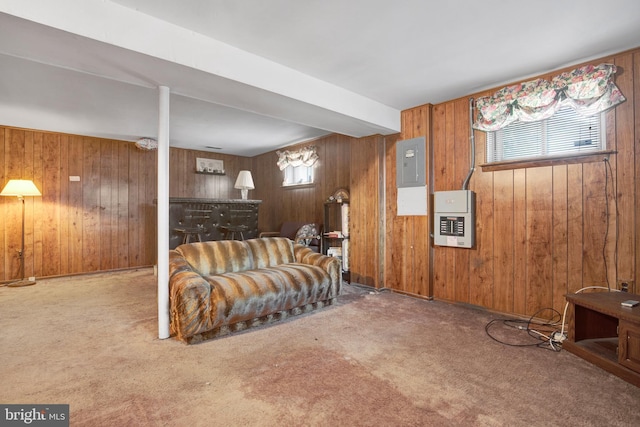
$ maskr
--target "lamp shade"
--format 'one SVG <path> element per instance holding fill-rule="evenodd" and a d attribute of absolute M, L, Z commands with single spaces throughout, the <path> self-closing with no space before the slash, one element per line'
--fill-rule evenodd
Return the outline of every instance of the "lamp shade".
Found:
<path fill-rule="evenodd" d="M 41 196 L 41 193 L 35 185 L 32 180 L 21 180 L 13 179 L 8 182 L 0 193 L 0 196 L 15 196 L 19 197 L 26 196 Z"/>
<path fill-rule="evenodd" d="M 246 170 L 241 170 L 238 175 L 237 179 L 233 188 L 246 190 L 255 188 L 251 173 L 250 171 Z"/>

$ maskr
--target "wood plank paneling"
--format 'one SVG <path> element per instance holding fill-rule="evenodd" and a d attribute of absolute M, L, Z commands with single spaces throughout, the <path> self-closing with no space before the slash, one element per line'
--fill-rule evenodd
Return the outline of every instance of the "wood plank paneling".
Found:
<path fill-rule="evenodd" d="M 43 271 L 43 251 L 44 229 L 42 222 L 43 220 L 43 202 L 42 197 L 32 197 L 33 209 L 33 214 L 31 227 L 33 231 L 33 259 L 32 276 L 34 271 Z M 33 155 L 32 168 L 28 173 L 33 176 L 34 183 L 42 192 L 43 184 L 43 173 L 44 169 L 43 158 L 43 143 L 44 135 L 36 132 L 33 136 Z"/>
<path fill-rule="evenodd" d="M 569 293 L 568 280 L 568 264 L 567 260 L 568 248 L 568 241 L 567 176 L 567 165 L 559 165 L 553 167 L 553 180 L 552 185 L 553 189 L 552 202 L 551 236 L 552 242 L 552 281 L 553 285 L 552 294 L 552 306 L 557 306 L 565 303 L 565 294 Z"/>
<path fill-rule="evenodd" d="M 21 206 L 17 199 L 12 197 L 3 197 L 6 203 L 10 203 L 7 207 L 7 214 L 5 224 L 6 229 L 5 236 L 6 241 L 5 252 L 7 268 L 13 278 L 20 278 L 18 251 L 21 249 Z M 5 173 L 7 180 L 12 179 L 23 179 L 30 179 L 33 177 L 25 177 L 23 169 L 25 157 L 25 131 L 14 129 L 9 129 L 6 133 L 6 144 Z M 25 246 L 25 259 L 27 250 Z M 28 268 L 25 261 L 25 269 Z M 26 211 L 26 200 L 25 202 L 25 213 Z"/>
<path fill-rule="evenodd" d="M 117 239 L 115 232 L 117 228 L 117 198 L 114 199 L 114 194 L 117 194 L 117 144 L 106 141 L 101 141 L 100 152 L 101 159 L 100 166 L 101 167 L 100 174 L 101 183 L 99 196 L 101 213 L 100 218 L 100 228 L 105 231 L 102 233 L 100 249 L 100 270 L 109 270 L 115 268 L 115 262 L 117 258 L 115 255 L 115 243 Z"/>
<path fill-rule="evenodd" d="M 514 298 L 513 275 L 515 264 L 514 253 L 514 192 L 513 171 L 499 171 L 494 174 L 493 202 L 494 216 L 493 233 L 505 236 L 500 239 L 491 239 L 494 243 L 494 252 L 495 258 L 493 267 L 495 272 L 493 300 L 493 307 L 497 310 L 503 312 L 513 312 Z"/>
<path fill-rule="evenodd" d="M 36 246 L 34 236 L 34 197 L 27 197 L 24 202 L 25 208 L 25 217 L 24 236 L 25 240 L 24 259 L 24 273 L 25 277 L 29 277 L 33 275 L 35 260 L 35 252 Z M 23 174 L 29 177 L 36 182 L 34 175 L 34 162 L 35 158 L 34 151 L 34 133 L 24 132 L 24 143 Z"/>
<path fill-rule="evenodd" d="M 634 50 L 591 62 L 595 64 L 613 61 L 618 67 L 616 82 L 628 100 L 607 113 L 607 146 L 618 153 L 610 155 L 610 166 L 602 162 L 550 166 L 490 172 L 477 168 L 471 180 L 471 189 L 477 192 L 476 247 L 470 250 L 435 247 L 433 273 L 436 298 L 471 303 L 502 312 L 529 316 L 548 308 L 562 312 L 565 301 L 564 295 L 586 286 L 615 286 L 619 279 L 638 280 L 640 203 L 637 192 L 640 179 L 638 126 L 640 122 L 636 84 L 640 79 L 640 51 Z M 433 111 L 434 149 L 432 163 L 434 174 L 434 191 L 455 189 L 462 163 L 452 154 L 460 151 L 462 114 L 459 106 L 467 99 L 458 99 L 435 105 Z M 476 164 L 483 163 L 484 134 L 476 131 Z M 560 70 L 539 77 L 549 78 L 565 70 Z M 484 97 L 490 91 L 475 95 Z"/>
<path fill-rule="evenodd" d="M 69 273 L 79 273 L 83 272 L 83 239 L 82 241 L 83 207 L 83 178 L 82 161 L 84 158 L 83 151 L 82 137 L 74 135 L 69 138 L 69 172 L 70 176 L 79 177 L 79 181 L 69 181 L 69 197 L 68 201 L 69 211 Z"/>
<path fill-rule="evenodd" d="M 640 159 L 636 156 L 638 132 L 634 133 L 635 125 L 635 116 L 639 115 L 638 108 L 639 96 L 636 83 L 640 83 L 640 53 L 616 57 L 614 62 L 620 71 L 616 78 L 616 84 L 628 100 L 614 109 L 610 117 L 614 118 L 613 126 L 608 126 L 614 130 L 614 139 L 617 155 L 611 157 L 611 162 L 615 164 L 615 170 L 614 185 L 609 184 L 611 201 L 617 193 L 617 206 L 619 212 L 637 212 L 636 205 L 640 190 L 637 186 L 638 178 L 637 169 Z M 638 264 L 634 255 L 637 251 L 636 238 L 639 232 L 637 222 L 633 220 L 621 221 L 616 222 L 615 211 L 616 207 L 615 203 L 611 203 L 609 207 L 610 212 L 614 213 L 612 223 L 614 227 L 610 229 L 610 233 L 618 232 L 617 251 L 618 256 L 617 277 L 623 280 L 632 279 L 637 272 Z M 610 268 L 609 282 L 616 286 L 615 268 Z M 613 251 L 610 255 L 609 265 L 614 266 Z M 635 188 L 635 191 L 615 191 L 621 189 Z M 615 244 L 608 245 L 612 250 Z"/>
<path fill-rule="evenodd" d="M 70 193 L 69 184 L 69 154 L 70 136 L 65 134 L 60 134 L 60 174 L 58 183 L 54 185 L 47 176 L 46 182 L 50 183 L 43 186 L 45 188 L 53 188 L 59 183 L 60 192 L 59 197 L 56 197 L 60 207 L 60 219 L 58 224 L 60 244 L 57 255 L 54 253 L 49 254 L 49 257 L 55 256 L 59 257 L 60 267 L 59 275 L 71 272 L 69 261 L 70 256 L 69 245 L 69 221 L 71 208 L 69 204 L 69 197 Z"/>
<path fill-rule="evenodd" d="M 29 197 L 25 199 L 25 275 L 39 277 L 55 276 L 151 265 L 156 262 L 156 222 L 153 202 L 156 192 L 156 153 L 138 150 L 132 143 L 42 131 L 20 129 L 2 126 L 0 130 L 0 185 L 4 186 L 9 179 L 32 179 L 42 193 L 42 197 Z M 4 221 L 0 221 L 0 282 L 19 278 L 19 260 L 17 253 L 21 243 L 21 206 L 16 198 L 1 197 L 0 208 Z M 69 181 L 69 176 L 79 176 L 81 181 Z"/>
<path fill-rule="evenodd" d="M 430 247 L 430 215 L 422 216 L 397 216 L 396 206 L 397 201 L 395 155 L 397 140 L 388 141 L 385 151 L 385 164 L 387 165 L 385 191 L 385 212 L 392 215 L 386 218 L 387 226 L 387 234 L 384 247 L 385 259 L 391 260 L 385 264 L 384 278 L 385 286 L 408 294 L 429 298 L 433 296 L 433 282 L 430 269 L 433 262 Z M 419 137 L 425 137 L 427 154 L 431 152 L 432 131 L 431 126 L 432 105 L 426 104 L 409 110 L 403 111 L 401 117 L 402 130 L 399 139 L 404 140 Z M 427 176 L 429 180 L 427 191 L 427 198 L 432 184 L 431 171 L 427 165 Z"/>
<path fill-rule="evenodd" d="M 351 142 L 351 163 L 350 167 L 352 171 L 350 183 L 350 212 L 354 213 L 350 215 L 350 251 L 349 262 L 352 281 L 369 286 L 377 287 L 380 282 L 380 272 L 379 253 L 381 230 L 379 225 L 381 212 L 380 199 L 377 190 L 380 186 L 379 179 L 381 173 L 379 160 L 383 153 L 383 139 L 380 135 L 375 137 L 362 138 Z"/>
<path fill-rule="evenodd" d="M 186 197 L 232 199 L 240 199 L 240 190 L 233 188 L 235 181 L 240 170 L 250 170 L 256 186 L 256 190 L 249 190 L 248 199 L 257 199 L 257 192 L 264 183 L 256 175 L 256 171 L 252 170 L 253 164 L 251 158 L 202 151 L 170 148 L 170 187 L 169 191 L 170 197 Z M 222 160 L 225 168 L 225 175 L 209 175 L 196 173 L 196 158 Z M 144 181 L 156 180 L 150 176 Z"/>
<path fill-rule="evenodd" d="M 582 184 L 583 180 L 582 169 L 582 165 L 567 165 L 567 190 L 568 234 L 567 232 L 568 242 L 567 260 L 568 270 L 568 284 L 570 292 L 575 292 L 583 287 L 583 276 L 582 274 L 584 261 L 582 256 L 583 244 L 583 230 L 584 226 L 583 219 Z"/>
<path fill-rule="evenodd" d="M 174 197 L 238 198 L 240 192 L 232 187 L 240 169 L 252 170 L 256 187 L 248 197 L 261 200 L 259 229 L 278 230 L 283 221 L 322 221 L 323 202 L 339 187 L 351 190 L 351 225 L 359 234 L 354 237 L 351 253 L 356 278 L 374 286 L 385 286 L 405 293 L 475 304 L 506 313 L 530 315 L 547 306 L 562 311 L 565 292 L 596 284 L 615 283 L 619 279 L 639 280 L 640 202 L 637 191 L 640 174 L 640 108 L 640 94 L 635 83 L 640 81 L 640 51 L 636 50 L 604 58 L 620 67 L 616 81 L 628 100 L 607 114 L 608 146 L 618 152 L 610 157 L 612 176 L 607 183 L 604 162 L 564 165 L 492 172 L 477 167 L 469 186 L 477 195 L 477 247 L 468 249 L 432 247 L 429 235 L 431 217 L 400 217 L 396 216 L 395 149 L 396 140 L 424 136 L 433 155 L 429 162 L 430 191 L 459 189 L 468 171 L 468 98 L 415 107 L 402 113 L 402 132 L 398 135 L 357 139 L 335 134 L 291 147 L 314 144 L 320 153 L 315 185 L 301 188 L 281 188 L 282 174 L 275 166 L 276 151 L 250 158 L 171 148 L 170 195 Z M 27 275 L 45 276 L 155 264 L 155 234 L 156 154 L 137 150 L 131 143 L 0 126 L 0 176 L 3 185 L 10 178 L 33 178 L 43 192 L 43 198 L 27 201 L 26 249 Z M 0 198 L 0 213 L 5 220 L 0 225 L 0 281 L 15 278 L 19 272 L 17 254 L 20 244 L 20 205 L 14 198 Z M 195 157 L 223 159 L 227 173 L 223 176 L 196 175 Z M 476 131 L 476 165 L 483 162 L 484 134 Z M 375 250 L 385 233 L 383 257 Z M 384 209 L 376 195 L 384 187 Z M 69 175 L 81 176 L 81 182 L 69 182 Z M 607 219 L 605 184 L 610 201 Z M 617 222 L 613 195 L 618 201 Z M 548 78 L 563 70 L 541 76 Z"/>
<path fill-rule="evenodd" d="M 526 235 L 527 214 L 526 193 L 526 169 L 513 170 L 514 204 L 514 233 L 513 237 L 514 245 L 514 263 L 513 280 L 514 306 L 513 313 L 525 315 L 527 311 L 526 304 L 526 283 L 528 271 L 528 261 L 526 248 L 527 244 Z M 481 218 L 477 218 L 476 221 L 481 221 Z"/>
<path fill-rule="evenodd" d="M 445 119 L 445 115 L 451 106 L 447 104 L 442 104 L 434 106 L 432 114 L 433 121 L 432 132 L 432 157 L 443 159 L 439 168 L 432 168 L 433 184 L 435 188 L 444 188 L 447 176 L 447 166 L 451 163 L 446 159 L 451 150 L 447 150 L 446 138 L 447 132 L 445 126 L 453 122 Z M 446 300 L 454 300 L 454 286 L 448 285 L 454 283 L 454 279 L 453 274 L 455 270 L 451 268 L 447 269 L 438 268 L 439 265 L 453 265 L 453 251 L 439 251 L 434 253 L 433 274 L 433 290 L 435 298 Z M 429 202 L 433 204 L 433 199 L 431 196 Z M 432 193 L 433 189 L 429 191 Z"/>
<path fill-rule="evenodd" d="M 605 238 L 607 227 L 607 219 L 605 199 L 605 162 L 583 164 L 583 222 L 584 226 L 583 233 L 583 283 L 587 286 L 606 286 L 605 263 L 603 257 L 603 250 L 605 246 Z"/>
<path fill-rule="evenodd" d="M 638 182 L 640 179 L 640 51 L 633 53 L 633 62 L 634 66 L 633 71 L 634 76 L 632 89 L 634 106 L 633 128 L 634 132 L 633 142 L 634 150 L 634 198 L 633 216 L 629 215 L 626 219 L 633 222 L 634 226 L 633 233 L 635 237 L 633 252 L 625 256 L 632 258 L 628 263 L 632 266 L 632 271 L 627 273 L 634 279 L 636 293 L 640 293 L 640 201 L 640 186 Z M 620 279 L 625 279 L 628 277 L 620 277 Z"/>
<path fill-rule="evenodd" d="M 43 159 L 44 163 L 42 185 L 41 189 L 42 195 L 42 207 L 43 252 L 41 255 L 43 260 L 42 271 L 42 276 L 55 276 L 61 274 L 61 261 L 60 257 L 61 235 L 61 229 L 60 225 L 62 208 L 60 203 L 62 191 L 61 180 L 63 169 L 61 166 L 61 146 L 59 134 L 45 133 L 44 136 Z M 45 262 L 45 254 L 52 254 L 47 257 Z"/>
<path fill-rule="evenodd" d="M 383 286 L 392 289 L 400 289 L 402 285 L 403 281 L 401 274 L 403 270 L 398 267 L 403 259 L 403 252 L 399 250 L 395 250 L 396 247 L 401 247 L 398 243 L 397 237 L 404 234 L 403 229 L 399 229 L 402 224 L 397 220 L 397 188 L 395 184 L 396 170 L 396 147 L 397 141 L 401 139 L 399 134 L 390 135 L 385 137 L 384 157 L 385 169 L 385 182 L 384 186 L 385 198 L 385 228 L 384 261 Z"/>
<path fill-rule="evenodd" d="M 276 151 L 268 152 L 253 158 L 254 181 L 256 185 L 255 197 L 263 201 L 259 210 L 259 231 L 278 231 L 284 221 L 307 221 L 322 224 L 323 220 L 323 203 L 339 188 L 346 188 L 351 192 L 351 143 L 353 138 L 333 134 L 325 137 L 286 148 L 292 150 L 310 145 L 316 146 L 319 159 L 315 167 L 315 184 L 308 186 L 283 188 L 283 172 L 276 167 L 277 157 Z M 351 209 L 354 216 L 355 210 Z"/>
<path fill-rule="evenodd" d="M 525 285 L 526 305 L 526 315 L 532 315 L 538 313 L 542 308 L 551 307 L 552 301 L 552 250 L 551 238 L 552 230 L 552 168 L 548 167 L 527 169 L 526 204 L 527 219 L 526 226 L 526 246 L 527 272 Z"/>
<path fill-rule="evenodd" d="M 494 197 L 476 198 L 475 245 L 475 250 L 469 251 L 455 250 L 458 255 L 469 257 L 469 302 L 474 305 L 485 306 L 494 306 L 494 282 L 493 278 L 494 270 L 494 228 Z M 457 175 L 460 183 L 460 190 L 470 167 L 469 130 L 469 109 L 468 104 L 463 111 L 458 113 L 457 123 L 465 123 L 466 132 L 459 129 L 456 133 L 462 135 L 456 138 L 457 143 L 456 150 L 466 154 L 461 155 Z M 494 176 L 490 174 L 474 174 L 469 188 L 477 194 L 494 194 Z M 484 135 L 480 132 L 476 140 L 476 157 L 481 159 L 485 157 Z M 476 219 L 483 218 L 482 222 Z M 466 151 L 461 147 L 467 147 Z"/>
<path fill-rule="evenodd" d="M 102 241 L 101 239 L 100 214 L 100 188 L 101 184 L 100 177 L 100 165 L 101 159 L 100 140 L 96 139 L 88 139 L 82 142 L 82 169 L 81 178 L 82 182 L 81 186 L 82 192 L 82 216 L 81 227 L 82 233 L 80 246 L 81 250 L 82 269 L 78 271 L 87 272 L 98 271 L 100 267 L 100 249 Z"/>
<path fill-rule="evenodd" d="M 117 188 L 117 237 L 116 246 L 117 250 L 116 257 L 116 262 L 117 268 L 125 268 L 129 266 L 129 258 L 128 241 L 129 225 L 128 221 L 129 213 L 129 170 L 129 147 L 124 144 L 118 144 L 118 171 L 117 184 L 115 188 Z"/>
<path fill-rule="evenodd" d="M 358 139 L 342 135 L 334 134 L 314 140 L 286 147 L 292 150 L 310 145 L 316 146 L 319 159 L 315 167 L 315 183 L 311 186 L 282 188 L 283 172 L 276 167 L 277 155 L 275 150 L 252 158 L 252 165 L 256 187 L 255 198 L 262 200 L 259 212 L 259 231 L 278 231 L 284 221 L 307 221 L 322 224 L 324 203 L 338 188 L 347 188 L 350 193 L 350 247 L 349 262 L 352 281 L 380 288 L 382 275 L 381 266 L 384 259 L 381 254 L 380 243 L 383 236 L 382 217 L 384 213 L 378 193 L 382 184 L 380 176 L 383 172 L 381 168 L 385 154 L 384 137 L 377 135 Z"/>

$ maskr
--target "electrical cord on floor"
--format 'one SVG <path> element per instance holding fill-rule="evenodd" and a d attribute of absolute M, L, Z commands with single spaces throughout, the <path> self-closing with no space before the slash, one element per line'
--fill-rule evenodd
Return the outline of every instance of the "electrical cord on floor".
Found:
<path fill-rule="evenodd" d="M 558 311 L 550 308 L 545 308 L 534 313 L 528 320 L 520 319 L 492 319 L 485 327 L 485 331 L 490 338 L 504 345 L 515 347 L 537 347 L 555 351 L 560 351 L 560 346 L 552 339 L 554 330 L 559 324 L 562 317 Z M 507 342 L 496 337 L 490 332 L 491 327 L 500 321 L 504 325 L 519 330 L 526 331 L 528 336 L 534 338 L 537 342 L 525 343 L 515 343 Z M 548 310 L 552 311 L 554 315 L 550 321 L 545 322 L 534 320 L 537 315 Z"/>

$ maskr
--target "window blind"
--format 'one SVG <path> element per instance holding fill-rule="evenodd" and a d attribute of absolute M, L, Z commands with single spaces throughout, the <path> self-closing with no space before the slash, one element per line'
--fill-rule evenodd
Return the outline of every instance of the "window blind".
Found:
<path fill-rule="evenodd" d="M 604 112 L 588 117 L 580 116 L 573 108 L 564 108 L 559 110 L 550 118 L 534 122 L 516 122 L 497 131 L 487 133 L 487 163 L 505 160 L 523 159 L 530 157 L 550 156 L 604 150 L 606 146 Z"/>

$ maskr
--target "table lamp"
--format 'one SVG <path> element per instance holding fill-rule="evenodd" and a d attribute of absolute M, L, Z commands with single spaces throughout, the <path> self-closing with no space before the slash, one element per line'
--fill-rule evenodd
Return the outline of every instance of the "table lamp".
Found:
<path fill-rule="evenodd" d="M 241 197 L 243 200 L 247 200 L 248 190 L 253 189 L 255 188 L 253 180 L 250 171 L 246 170 L 241 170 L 238 175 L 237 179 L 235 183 L 234 188 L 241 190 Z"/>
<path fill-rule="evenodd" d="M 22 203 L 22 235 L 21 248 L 19 252 L 20 264 L 20 270 L 22 275 L 22 279 L 8 283 L 7 286 L 14 287 L 34 285 L 36 281 L 26 280 L 25 275 L 24 259 L 25 245 L 25 207 L 24 196 L 41 196 L 41 193 L 31 180 L 16 180 L 14 179 L 9 181 L 0 193 L 0 196 L 16 196 Z"/>

